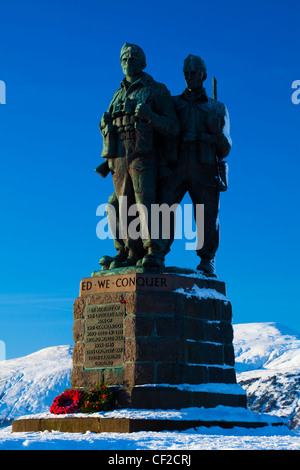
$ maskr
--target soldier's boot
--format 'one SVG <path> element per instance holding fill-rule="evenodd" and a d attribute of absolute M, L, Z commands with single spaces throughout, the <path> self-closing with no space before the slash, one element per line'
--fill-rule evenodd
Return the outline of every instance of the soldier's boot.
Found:
<path fill-rule="evenodd" d="M 200 263 L 197 267 L 197 270 L 201 271 L 206 277 L 217 277 L 216 273 L 215 264 L 215 260 L 213 257 L 212 259 L 206 258 L 201 258 L 201 262 Z"/>
<path fill-rule="evenodd" d="M 125 260 L 126 259 L 128 254 L 124 248 L 121 248 L 115 256 L 113 257 L 106 255 L 102 256 L 99 262 L 99 263 L 102 267 L 102 270 L 105 270 L 110 269 L 110 265 L 115 262 L 118 263 L 119 263 Z"/>
<path fill-rule="evenodd" d="M 131 250 L 128 251 L 126 259 L 125 259 L 121 261 L 115 260 L 110 264 L 109 269 L 120 268 L 120 267 L 135 266 L 139 258 L 138 255 Z"/>
<path fill-rule="evenodd" d="M 164 254 L 162 251 L 150 248 L 147 254 L 143 257 L 142 262 L 142 266 L 146 268 L 164 268 L 165 264 L 164 263 Z"/>

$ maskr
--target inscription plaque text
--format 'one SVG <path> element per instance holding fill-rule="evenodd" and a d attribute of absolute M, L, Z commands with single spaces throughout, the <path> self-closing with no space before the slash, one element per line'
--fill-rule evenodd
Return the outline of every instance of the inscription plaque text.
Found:
<path fill-rule="evenodd" d="M 123 365 L 124 349 L 124 320 L 125 306 L 120 303 L 109 303 L 111 304 L 93 305 L 87 305 L 85 312 L 85 344 L 84 369 L 92 369 L 120 367 Z"/>

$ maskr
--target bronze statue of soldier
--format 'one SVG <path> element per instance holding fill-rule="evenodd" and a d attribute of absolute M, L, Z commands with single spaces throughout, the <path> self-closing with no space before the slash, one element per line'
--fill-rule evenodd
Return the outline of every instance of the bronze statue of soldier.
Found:
<path fill-rule="evenodd" d="M 157 82 L 149 75 L 143 71 L 146 66 L 146 58 L 142 49 L 137 45 L 125 43 L 121 50 L 120 60 L 125 78 L 121 81 L 121 86 L 114 95 L 107 112 L 103 115 L 100 126 L 103 137 L 103 148 L 102 155 L 106 160 L 112 175 L 115 192 L 110 198 L 109 202 L 119 209 L 121 215 L 118 221 L 118 227 L 122 234 L 117 233 L 115 239 L 115 246 L 119 253 L 113 258 L 105 256 L 100 259 L 100 265 L 110 269 L 118 267 L 133 266 L 138 262 L 145 267 L 162 267 L 164 256 L 159 241 L 151 239 L 151 204 L 157 203 L 157 185 L 159 168 L 166 167 L 166 162 L 176 158 L 176 151 L 173 155 L 167 142 L 169 137 L 173 138 L 179 134 L 179 123 L 175 111 L 174 103 L 168 90 L 163 84 Z M 140 231 L 142 236 L 136 240 L 126 231 L 133 217 L 126 216 L 127 228 L 121 218 L 125 210 L 122 206 L 126 196 L 126 208 L 139 204 L 147 209 L 147 221 L 143 214 L 139 213 Z"/>
<path fill-rule="evenodd" d="M 194 206 L 194 213 L 197 204 L 204 204 L 204 243 L 202 247 L 196 250 L 201 261 L 197 268 L 207 276 L 215 276 L 215 255 L 219 245 L 219 192 L 227 189 L 226 175 L 227 171 L 227 165 L 224 160 L 229 154 L 231 147 L 231 139 L 229 133 L 229 118 L 226 106 L 222 103 L 208 97 L 203 84 L 207 77 L 207 72 L 204 60 L 200 56 L 190 55 L 184 61 L 183 70 L 187 88 L 178 96 L 173 97 L 177 114 L 180 122 L 180 133 L 178 153 L 178 160 L 171 180 L 160 187 L 159 200 L 171 206 L 180 203 L 184 195 L 188 192 Z M 174 238 L 174 222 L 173 220 L 170 240 L 165 240 L 165 254 L 169 251 Z"/>
<path fill-rule="evenodd" d="M 227 190 L 227 164 L 224 159 L 228 156 L 231 148 L 231 138 L 229 132 L 229 117 L 226 105 L 208 97 L 203 84 L 207 77 L 205 61 L 199 56 L 189 55 L 184 61 L 183 71 L 187 87 L 181 95 L 174 96 L 173 100 L 180 125 L 180 134 L 177 139 L 178 145 L 178 157 L 173 151 L 174 139 L 178 133 L 178 124 L 174 118 L 168 91 L 166 98 L 171 119 L 164 122 L 166 126 L 157 126 L 160 136 L 155 152 L 157 158 L 151 160 L 151 169 L 153 170 L 143 182 L 144 192 L 147 187 L 153 189 L 147 207 L 153 203 L 166 204 L 170 207 L 180 203 L 187 191 L 193 201 L 195 217 L 197 204 L 204 204 L 204 245 L 196 251 L 201 260 L 197 268 L 208 276 L 215 276 L 215 255 L 219 245 L 219 192 Z M 102 257 L 100 263 L 103 267 L 110 268 L 137 264 L 147 267 L 164 267 L 164 256 L 169 252 L 174 239 L 175 227 L 174 215 L 171 210 L 170 233 L 168 240 L 161 237 L 154 241 L 137 239 L 126 243 L 116 235 L 114 242 L 118 253 L 115 257 Z M 117 160 L 113 160 L 116 153 L 115 149 L 116 141 L 110 142 L 111 135 L 108 130 L 113 128 L 114 118 L 117 114 L 114 105 L 118 100 L 119 89 L 111 102 L 108 115 L 105 113 L 101 123 L 101 127 L 104 138 L 103 156 L 107 158 L 112 171 L 115 185 L 115 192 L 109 197 L 109 202 L 116 210 L 117 215 L 119 210 L 118 183 L 122 183 L 124 173 L 121 159 L 118 175 L 114 177 Z M 136 107 L 145 111 L 143 117 L 146 122 L 151 123 L 150 115 L 146 116 L 151 106 L 144 106 L 141 101 Z M 156 185 L 159 178 L 163 178 L 168 173 L 168 178 L 163 180 L 163 184 Z M 167 165 L 172 166 L 172 178 L 167 169 Z M 144 201 L 136 191 L 136 201 Z M 175 123 L 175 127 L 170 129 L 170 122 Z M 124 107 L 129 105 L 123 97 Z M 125 44 L 122 49 L 123 52 L 129 46 Z M 130 45 L 136 51 L 140 49 L 136 46 Z M 117 216 L 117 227 L 121 224 Z M 123 67 L 126 78 L 128 71 Z M 139 58 L 144 56 L 141 50 Z M 114 152 L 109 151 L 112 146 Z"/>

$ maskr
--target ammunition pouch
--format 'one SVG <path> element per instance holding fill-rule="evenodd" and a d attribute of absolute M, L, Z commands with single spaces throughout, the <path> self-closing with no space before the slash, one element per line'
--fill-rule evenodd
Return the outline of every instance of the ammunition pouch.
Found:
<path fill-rule="evenodd" d="M 116 145 L 116 139 L 118 134 L 123 142 L 127 142 L 131 141 L 130 147 L 135 149 L 135 153 L 146 154 L 152 152 L 153 148 L 153 130 L 151 124 L 146 122 L 138 121 L 134 115 L 125 114 L 121 115 L 115 114 L 112 121 L 113 129 L 113 137 L 110 138 L 109 134 L 111 132 L 109 128 L 105 129 L 107 133 L 106 139 L 108 148 L 110 146 Z"/>
<path fill-rule="evenodd" d="M 112 158 L 116 157 L 117 149 L 117 136 L 116 127 L 112 124 L 106 124 L 101 130 L 103 138 L 103 147 L 102 151 L 101 156 L 105 158 Z"/>
<path fill-rule="evenodd" d="M 114 106 L 113 113 L 115 116 L 120 115 L 132 115 L 135 113 L 135 109 L 138 103 L 139 102 L 135 99 L 126 98 L 124 102 L 115 103 Z"/>
<path fill-rule="evenodd" d="M 123 132 L 122 130 L 121 137 L 123 141 L 126 140 L 135 140 L 135 133 L 134 129 L 125 130 L 125 128 Z"/>

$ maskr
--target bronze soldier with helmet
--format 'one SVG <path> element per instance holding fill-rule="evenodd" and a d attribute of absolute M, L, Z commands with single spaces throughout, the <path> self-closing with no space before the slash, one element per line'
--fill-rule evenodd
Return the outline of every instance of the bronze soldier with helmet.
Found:
<path fill-rule="evenodd" d="M 171 206 L 180 203 L 184 196 L 188 192 L 194 206 L 194 214 L 197 215 L 196 204 L 204 204 L 204 245 L 197 250 L 197 254 L 201 259 L 198 269 L 208 276 L 215 276 L 215 255 L 219 245 L 219 193 L 227 189 L 226 174 L 227 166 L 223 159 L 228 156 L 232 144 L 229 132 L 229 116 L 226 106 L 222 103 L 208 97 L 203 84 L 207 77 L 207 70 L 203 58 L 195 55 L 188 55 L 184 61 L 183 70 L 186 86 L 182 94 L 173 97 L 177 114 L 180 124 L 180 133 L 178 151 L 178 158 L 172 179 L 160 188 L 159 200 Z M 175 228 L 173 220 L 170 240 L 165 240 L 165 253 L 167 254 L 173 241 Z M 196 221 L 199 230 L 201 221 Z"/>

